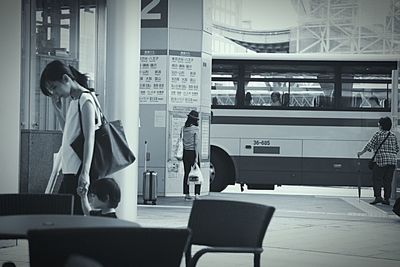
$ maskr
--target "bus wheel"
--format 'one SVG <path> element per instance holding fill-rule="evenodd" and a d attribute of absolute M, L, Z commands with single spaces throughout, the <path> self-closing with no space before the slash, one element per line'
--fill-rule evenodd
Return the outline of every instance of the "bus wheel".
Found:
<path fill-rule="evenodd" d="M 226 157 L 215 151 L 213 151 L 212 154 L 210 161 L 210 191 L 213 192 L 220 192 L 222 191 L 226 188 L 228 184 L 228 180 L 230 173 L 229 169 L 226 167 L 232 165 L 230 164 L 226 164 Z"/>

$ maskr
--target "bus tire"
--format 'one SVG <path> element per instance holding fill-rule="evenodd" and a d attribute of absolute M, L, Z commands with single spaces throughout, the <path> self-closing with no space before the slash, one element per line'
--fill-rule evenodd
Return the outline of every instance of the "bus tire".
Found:
<path fill-rule="evenodd" d="M 220 192 L 224 190 L 227 186 L 229 184 L 229 180 L 233 178 L 234 173 L 232 164 L 229 161 L 229 157 L 222 152 L 215 149 L 213 149 L 211 154 L 210 163 L 210 192 Z"/>

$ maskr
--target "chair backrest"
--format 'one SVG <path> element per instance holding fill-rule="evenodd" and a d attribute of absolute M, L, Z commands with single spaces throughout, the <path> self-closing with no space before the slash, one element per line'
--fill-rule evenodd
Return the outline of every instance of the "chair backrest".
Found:
<path fill-rule="evenodd" d="M 262 247 L 262 243 L 268 226 L 275 210 L 274 207 L 253 203 L 225 200 L 201 199 L 203 200 L 194 200 L 188 225 L 192 232 L 191 244 L 212 246 L 225 247 Z"/>
<path fill-rule="evenodd" d="M 34 214 L 73 214 L 73 195 L 65 194 L 0 194 L 0 216 L 9 215 Z"/>
<path fill-rule="evenodd" d="M 113 228 L 59 229 L 33 230 L 28 232 L 30 266 L 63 266 L 71 255 L 79 255 L 93 260 L 105 267 L 124 266 L 147 267 L 157 267 L 161 266 L 172 267 L 179 267 L 181 262 L 182 257 L 187 247 L 189 241 L 190 233 L 189 229 L 154 228 L 134 227 L 126 228 Z"/>

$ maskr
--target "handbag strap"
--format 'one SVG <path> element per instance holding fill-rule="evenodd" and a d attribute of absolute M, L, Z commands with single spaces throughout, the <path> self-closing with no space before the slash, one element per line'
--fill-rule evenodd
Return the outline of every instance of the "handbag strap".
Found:
<path fill-rule="evenodd" d="M 97 101 L 94 97 L 91 92 L 84 91 L 81 93 L 89 93 L 92 97 L 94 101 L 96 106 L 98 109 L 100 114 L 101 124 L 103 125 L 107 120 L 102 111 L 101 108 L 97 102 Z M 79 96 L 78 101 L 78 107 L 79 119 L 81 132 L 83 133 L 82 116 L 81 114 L 80 99 L 81 96 Z"/>
<path fill-rule="evenodd" d="M 381 147 L 382 145 L 386 140 L 389 136 L 390 134 L 390 132 L 389 132 L 382 142 L 380 144 L 374 154 L 372 158 L 373 161 L 378 151 Z"/>

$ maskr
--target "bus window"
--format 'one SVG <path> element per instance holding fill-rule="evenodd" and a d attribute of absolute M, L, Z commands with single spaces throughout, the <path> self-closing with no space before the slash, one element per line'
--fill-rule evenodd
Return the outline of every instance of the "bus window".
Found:
<path fill-rule="evenodd" d="M 340 109 L 346 109 L 350 108 L 363 109 L 389 108 L 391 90 L 389 86 L 391 82 L 391 70 L 387 63 L 383 62 L 377 62 L 373 64 L 369 63 L 360 63 L 356 65 L 350 64 L 342 67 L 342 72 L 341 76 L 342 82 L 342 95 L 340 105 Z"/>
<path fill-rule="evenodd" d="M 341 78 L 344 80 L 378 80 L 390 82 L 391 80 L 391 71 L 390 67 L 386 66 L 382 66 L 378 64 L 377 66 L 374 66 L 375 62 L 374 64 L 363 65 L 357 66 L 347 66 L 342 68 L 342 72 Z"/>
<path fill-rule="evenodd" d="M 308 64 L 291 62 L 291 64 L 270 61 L 268 64 L 257 63 L 251 64 L 246 65 L 246 74 L 250 76 L 251 79 L 283 79 L 281 80 L 290 79 L 303 79 L 314 80 L 323 78 L 324 79 L 333 79 L 334 75 L 334 68 L 325 64 L 320 64 L 316 63 L 312 65 Z"/>
<path fill-rule="evenodd" d="M 237 79 L 237 78 L 239 75 L 239 68 L 237 64 L 229 63 L 218 63 L 220 64 L 213 63 L 212 68 L 212 78 L 228 78 Z"/>
<path fill-rule="evenodd" d="M 364 109 L 379 108 L 388 108 L 389 99 L 390 93 L 389 87 L 387 83 L 342 83 L 342 89 L 341 108 L 360 108 Z"/>
<path fill-rule="evenodd" d="M 212 81 L 211 96 L 211 102 L 213 106 L 234 106 L 235 104 L 235 98 L 237 87 L 237 83 L 232 81 Z"/>
<path fill-rule="evenodd" d="M 332 102 L 333 88 L 333 83 L 327 83 L 323 84 L 316 82 L 291 82 L 290 85 L 289 95 L 285 95 L 285 101 L 289 104 L 285 106 L 302 107 L 330 107 Z M 289 97 L 289 103 L 287 101 Z"/>
<path fill-rule="evenodd" d="M 285 82 L 273 82 L 255 81 L 245 82 L 245 93 L 246 91 L 245 100 L 245 104 L 256 106 L 282 106 L 282 101 L 281 97 L 284 93 L 288 93 L 288 89 L 289 83 Z M 249 100 L 251 95 L 251 101 L 246 103 L 246 96 Z M 274 100 L 279 102 L 273 102 L 273 98 L 277 100 Z M 278 105 L 272 103 L 280 103 Z"/>
<path fill-rule="evenodd" d="M 317 96 L 315 97 L 313 101 L 313 105 L 314 107 L 323 108 L 333 108 L 333 100 L 334 84 L 332 83 L 320 83 L 321 91 L 321 93 Z"/>

